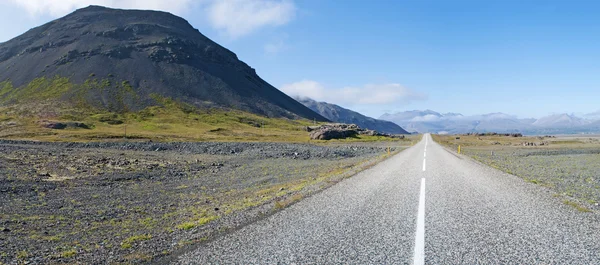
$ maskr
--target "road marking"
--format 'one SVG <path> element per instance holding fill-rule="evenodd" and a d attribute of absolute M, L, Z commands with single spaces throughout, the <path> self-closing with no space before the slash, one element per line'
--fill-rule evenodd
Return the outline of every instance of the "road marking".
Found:
<path fill-rule="evenodd" d="M 424 158 L 426 158 L 426 150 L 424 153 Z"/>
<path fill-rule="evenodd" d="M 424 250 L 424 230 L 425 208 L 425 178 L 422 178 L 421 182 L 419 204 L 418 208 L 417 225 L 416 232 L 414 253 L 413 264 L 420 265 L 424 264 L 424 259 L 425 255 Z"/>
<path fill-rule="evenodd" d="M 423 171 L 426 171 L 426 160 L 424 157 L 423 162 Z"/>

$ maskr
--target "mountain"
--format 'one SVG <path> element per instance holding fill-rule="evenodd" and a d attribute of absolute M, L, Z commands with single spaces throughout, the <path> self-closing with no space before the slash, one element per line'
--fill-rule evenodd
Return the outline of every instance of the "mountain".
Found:
<path fill-rule="evenodd" d="M 6 105 L 33 98 L 51 97 L 63 100 L 77 98 L 97 107 L 113 110 L 123 108 L 138 110 L 157 104 L 159 98 L 168 98 L 202 107 L 215 107 L 241 110 L 271 117 L 303 118 L 322 121 L 326 119 L 278 90 L 259 77 L 254 69 L 238 59 L 234 53 L 214 42 L 192 27 L 186 20 L 165 12 L 153 11 L 112 9 L 98 6 L 91 6 L 76 11 L 66 16 L 32 29 L 21 35 L 0 45 L 0 103 Z"/>
<path fill-rule="evenodd" d="M 467 116 L 457 113 L 449 113 L 443 114 L 430 110 L 421 111 L 416 110 L 390 114 L 386 113 L 379 118 L 391 121 L 401 126 L 409 131 L 424 133 L 424 132 L 456 134 L 474 132 L 496 132 L 503 133 L 518 132 L 528 134 L 561 134 L 584 133 L 596 133 L 600 132 L 600 121 L 596 121 L 567 114 L 557 114 L 544 117 L 537 119 L 521 119 L 515 116 L 503 113 L 492 113 L 480 115 Z"/>
<path fill-rule="evenodd" d="M 555 114 L 544 117 L 537 120 L 533 123 L 534 126 L 546 128 L 564 128 L 581 126 L 592 123 L 583 119 L 572 115 L 566 114 Z"/>
<path fill-rule="evenodd" d="M 295 98 L 300 102 L 317 113 L 330 120 L 335 122 L 355 124 L 362 128 L 369 129 L 391 134 L 408 134 L 408 132 L 396 124 L 388 121 L 380 120 L 365 116 L 357 112 L 343 108 L 337 105 L 324 102 L 320 102 L 307 98 Z"/>

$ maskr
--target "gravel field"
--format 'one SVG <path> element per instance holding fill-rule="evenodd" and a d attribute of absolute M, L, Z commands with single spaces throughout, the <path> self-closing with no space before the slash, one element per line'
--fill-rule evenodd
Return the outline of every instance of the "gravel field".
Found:
<path fill-rule="evenodd" d="M 553 192 L 555 197 L 559 197 L 564 203 L 584 212 L 592 210 L 600 210 L 600 138 L 596 135 L 569 135 L 516 137 L 486 136 L 447 136 L 435 135 L 436 141 L 450 148 L 451 152 L 456 152 L 458 145 L 462 146 L 461 153 L 470 157 L 482 163 L 510 174 L 515 175 L 527 181 L 547 188 Z M 531 146 L 523 146 L 527 144 Z"/>
<path fill-rule="evenodd" d="M 0 264 L 127 263 L 167 260 L 206 240 L 269 215 L 364 169 L 385 158 L 389 146 L 393 154 L 399 151 L 409 142 L 319 145 L 274 143 L 156 143 L 149 142 L 69 143 L 56 143 L 17 141 L 0 141 L 0 259 Z"/>
<path fill-rule="evenodd" d="M 520 148 L 500 149 L 478 148 L 466 148 L 463 153 L 479 161 L 514 175 L 521 177 L 527 181 L 547 187 L 566 199 L 573 199 L 579 202 L 583 208 L 599 209 L 600 195 L 600 148 L 562 149 L 547 148 L 543 149 Z"/>

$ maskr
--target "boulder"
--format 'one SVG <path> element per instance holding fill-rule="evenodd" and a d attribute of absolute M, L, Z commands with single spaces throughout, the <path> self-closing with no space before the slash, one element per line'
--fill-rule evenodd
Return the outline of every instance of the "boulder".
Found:
<path fill-rule="evenodd" d="M 54 129 L 63 129 L 67 128 L 67 125 L 65 123 L 57 122 L 46 122 L 41 125 L 45 128 Z"/>
<path fill-rule="evenodd" d="M 354 124 L 345 124 L 338 123 L 334 124 L 326 124 L 322 125 L 317 128 L 311 127 L 307 127 L 313 130 L 310 131 L 310 138 L 314 140 L 322 140 L 341 139 L 351 137 L 353 137 L 357 135 L 360 128 Z"/>
<path fill-rule="evenodd" d="M 341 139 L 356 136 L 358 132 L 351 130 L 315 130 L 310 133 L 310 135 L 311 139 L 316 140 L 322 140 Z"/>
<path fill-rule="evenodd" d="M 42 121 L 41 123 L 44 128 L 54 129 L 58 129 L 60 130 L 68 128 L 75 128 L 90 129 L 92 128 L 88 125 L 84 123 L 80 122 L 64 122 L 46 121 Z"/>

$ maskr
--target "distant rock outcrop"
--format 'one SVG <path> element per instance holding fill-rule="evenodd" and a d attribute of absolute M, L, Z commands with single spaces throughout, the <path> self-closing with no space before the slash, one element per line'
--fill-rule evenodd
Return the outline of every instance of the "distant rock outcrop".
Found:
<path fill-rule="evenodd" d="M 342 139 L 351 137 L 355 137 L 359 135 L 378 136 L 390 137 L 395 138 L 399 138 L 403 139 L 405 135 L 393 135 L 379 132 L 372 130 L 365 129 L 361 128 L 355 124 L 332 123 L 334 124 L 326 124 L 318 126 L 310 126 L 305 129 L 310 133 L 310 138 L 314 140 L 321 140 Z"/>

